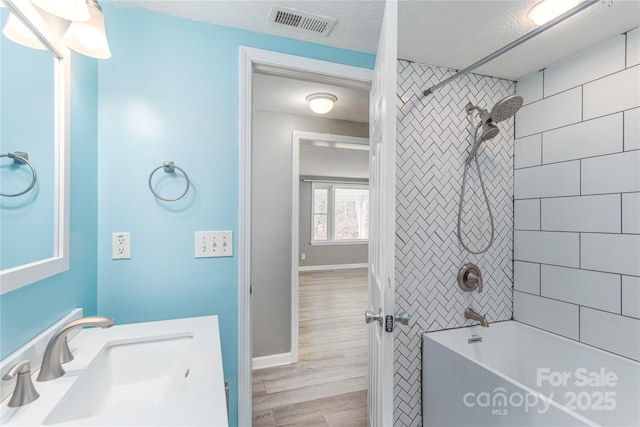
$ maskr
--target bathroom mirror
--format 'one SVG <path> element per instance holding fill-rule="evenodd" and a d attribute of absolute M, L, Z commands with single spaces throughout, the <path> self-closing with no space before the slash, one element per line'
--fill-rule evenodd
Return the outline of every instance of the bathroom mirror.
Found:
<path fill-rule="evenodd" d="M 29 1 L 2 0 L 7 7 L 0 9 L 3 29 L 11 14 L 25 33 L 36 38 L 36 43 L 44 49 L 40 50 L 20 45 L 0 34 L 0 154 L 26 152 L 37 175 L 33 188 L 25 194 L 14 197 L 0 196 L 0 238 L 1 242 L 0 281 L 0 293 L 6 293 L 66 270 L 69 266 L 69 158 L 70 52 L 61 41 L 55 19 L 45 19 Z M 0 163 L 2 194 L 16 194 L 28 187 L 35 172 L 27 165 L 3 156 Z"/>

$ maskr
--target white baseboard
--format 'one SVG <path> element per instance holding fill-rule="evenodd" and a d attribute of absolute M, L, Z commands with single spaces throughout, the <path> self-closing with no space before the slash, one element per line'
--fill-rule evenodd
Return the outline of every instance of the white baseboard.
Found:
<path fill-rule="evenodd" d="M 279 366 L 292 365 L 292 356 L 290 352 L 288 353 L 276 354 L 272 355 L 256 357 L 252 358 L 252 370 L 256 370 L 261 369 Z"/>
<path fill-rule="evenodd" d="M 343 264 L 331 265 L 309 266 L 301 266 L 297 269 L 300 271 L 312 271 L 333 270 L 348 269 L 363 268 L 367 268 L 369 264 L 365 263 L 360 263 L 356 264 Z"/>

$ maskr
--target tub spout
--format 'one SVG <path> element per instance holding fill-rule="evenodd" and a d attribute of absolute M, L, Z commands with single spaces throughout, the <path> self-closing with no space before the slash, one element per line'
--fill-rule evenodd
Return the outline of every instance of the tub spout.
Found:
<path fill-rule="evenodd" d="M 40 372 L 37 378 L 39 382 L 52 380 L 65 374 L 65 372 L 61 365 L 61 359 L 64 353 L 63 348 L 66 343 L 66 337 L 69 332 L 74 329 L 86 326 L 98 326 L 102 328 L 107 328 L 113 326 L 116 321 L 111 318 L 94 316 L 92 317 L 87 317 L 75 320 L 63 325 L 61 329 L 50 339 L 45 351 L 41 367 Z"/>
<path fill-rule="evenodd" d="M 468 319 L 478 321 L 481 326 L 485 327 L 489 327 L 489 323 L 487 321 L 484 316 L 478 313 L 470 307 L 469 307 L 465 309 L 464 314 L 465 319 Z"/>

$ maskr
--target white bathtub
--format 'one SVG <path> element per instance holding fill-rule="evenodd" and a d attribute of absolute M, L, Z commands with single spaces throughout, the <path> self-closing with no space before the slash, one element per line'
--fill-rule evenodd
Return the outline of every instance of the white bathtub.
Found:
<path fill-rule="evenodd" d="M 617 426 L 640 427 L 640 363 L 513 321 L 494 323 L 487 329 L 478 326 L 423 334 L 423 365 L 422 376 L 423 426 Z"/>

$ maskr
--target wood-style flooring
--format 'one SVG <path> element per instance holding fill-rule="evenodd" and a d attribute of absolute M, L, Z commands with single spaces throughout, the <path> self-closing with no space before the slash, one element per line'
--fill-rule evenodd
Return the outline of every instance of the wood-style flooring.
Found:
<path fill-rule="evenodd" d="M 253 371 L 253 426 L 346 426 L 353 427 L 366 426 L 368 359 L 368 331 L 363 314 L 367 306 L 367 269 L 350 269 L 299 273 L 299 362 L 293 365 L 262 369 Z"/>

